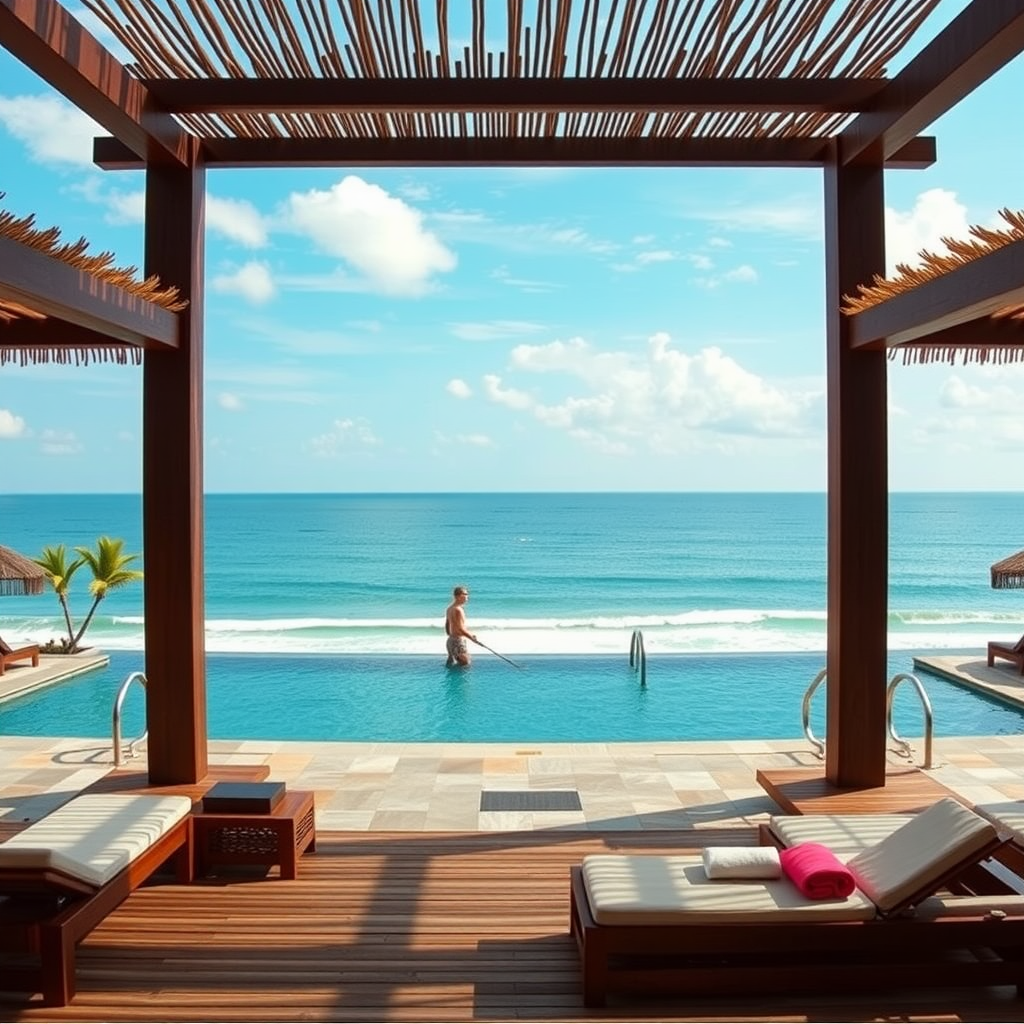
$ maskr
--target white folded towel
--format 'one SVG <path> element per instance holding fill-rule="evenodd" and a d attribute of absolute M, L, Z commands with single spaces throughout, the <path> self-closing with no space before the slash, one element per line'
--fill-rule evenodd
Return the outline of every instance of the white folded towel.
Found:
<path fill-rule="evenodd" d="M 704 870 L 708 879 L 734 878 L 773 879 L 781 877 L 782 870 L 778 850 L 771 846 L 758 846 L 754 847 L 705 847 L 702 853 Z"/>

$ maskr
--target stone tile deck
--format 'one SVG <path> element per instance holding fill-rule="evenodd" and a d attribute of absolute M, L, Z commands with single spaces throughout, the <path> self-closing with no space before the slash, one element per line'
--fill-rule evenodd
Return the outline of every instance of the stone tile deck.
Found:
<path fill-rule="evenodd" d="M 803 740 L 679 743 L 537 744 L 525 750 L 510 744 L 319 743 L 286 741 L 211 741 L 210 763 L 268 765 L 271 777 L 316 793 L 317 828 L 324 831 L 500 831 L 554 828 L 577 830 L 695 829 L 753 825 L 780 810 L 754 779 L 758 768 L 815 767 L 821 764 Z M 113 769 L 110 739 L 5 737 L 0 745 L 0 829 L 40 817 Z M 935 767 L 927 774 L 972 803 L 1024 799 L 1024 736 L 936 738 Z M 482 791 L 575 790 L 580 796 L 580 811 L 480 811 Z M 125 767 L 144 769 L 144 752 Z M 907 762 L 892 754 L 893 767 Z"/>

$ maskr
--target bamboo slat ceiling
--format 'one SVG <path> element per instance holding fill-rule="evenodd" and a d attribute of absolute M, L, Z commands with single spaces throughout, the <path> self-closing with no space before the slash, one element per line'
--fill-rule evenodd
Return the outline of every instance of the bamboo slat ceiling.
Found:
<path fill-rule="evenodd" d="M 207 138 L 367 139 L 484 137 L 497 138 L 818 138 L 836 134 L 871 93 L 822 90 L 821 102 L 798 109 L 741 109 L 742 103 L 720 109 L 586 109 L 586 99 L 569 109 L 517 109 L 515 83 L 525 92 L 532 80 L 608 82 L 635 80 L 792 79 L 869 82 L 882 76 L 939 0 L 665 0 L 626 2 L 551 0 L 466 0 L 451 11 L 446 0 L 260 0 L 84 0 L 85 6 L 111 30 L 134 59 L 129 68 L 191 133 Z M 188 112 L 169 101 L 172 83 L 213 79 L 404 81 L 413 90 L 417 82 L 459 79 L 465 83 L 445 109 L 417 109 L 331 110 L 328 103 L 312 103 L 303 111 L 301 90 L 290 89 L 289 110 L 247 110 L 193 100 Z M 508 99 L 482 111 L 472 84 L 508 84 Z"/>

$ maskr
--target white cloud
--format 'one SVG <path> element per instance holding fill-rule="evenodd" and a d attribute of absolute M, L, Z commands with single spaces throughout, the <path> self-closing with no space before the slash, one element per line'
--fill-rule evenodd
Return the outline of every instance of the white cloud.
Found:
<path fill-rule="evenodd" d="M 395 295 L 420 295 L 430 289 L 434 275 L 452 270 L 456 264 L 455 256 L 423 224 L 423 215 L 398 198 L 356 176 L 349 175 L 326 191 L 315 190 L 293 194 L 287 199 L 285 217 L 291 227 L 312 239 L 323 252 L 342 259 L 363 276 L 367 289 Z"/>
<path fill-rule="evenodd" d="M 1008 385 L 1005 381 L 997 382 L 981 378 L 983 384 L 973 384 L 966 381 L 959 375 L 953 373 L 942 385 L 939 392 L 939 404 L 946 408 L 966 410 L 974 410 L 983 415 L 1014 414 L 1020 407 L 1019 390 Z"/>
<path fill-rule="evenodd" d="M 220 407 L 227 411 L 234 412 L 241 411 L 244 407 L 242 400 L 235 394 L 228 392 L 221 392 L 217 398 L 217 402 Z"/>
<path fill-rule="evenodd" d="M 448 382 L 445 389 L 448 393 L 457 398 L 464 399 L 471 397 L 472 391 L 468 384 L 460 378 L 454 378 Z"/>
<path fill-rule="evenodd" d="M 501 249 L 526 253 L 549 252 L 556 247 L 571 252 L 583 252 L 600 256 L 616 251 L 620 246 L 608 240 L 594 237 L 578 227 L 547 223 L 503 223 L 484 213 L 460 211 L 447 211 L 433 214 L 431 220 L 447 239 Z"/>
<path fill-rule="evenodd" d="M 444 446 L 458 445 L 467 447 L 488 448 L 496 446 L 493 440 L 489 435 L 479 433 L 469 434 L 458 434 L 450 436 L 435 430 L 433 439 L 437 445 Z"/>
<path fill-rule="evenodd" d="M 63 456 L 79 454 L 84 448 L 73 432 L 48 429 L 42 432 L 40 442 L 41 451 L 44 455 L 53 456 Z"/>
<path fill-rule="evenodd" d="M 692 355 L 675 348 L 667 334 L 659 333 L 650 338 L 645 353 L 596 351 L 581 337 L 540 346 L 518 345 L 510 355 L 510 373 L 526 372 L 543 378 L 548 391 L 561 390 L 563 396 L 553 400 L 505 383 L 497 374 L 484 377 L 485 396 L 495 404 L 532 415 L 541 423 L 605 452 L 622 454 L 643 447 L 668 454 L 700 447 L 720 447 L 767 438 L 820 438 L 822 389 L 783 388 L 747 370 L 717 347 L 708 347 Z"/>
<path fill-rule="evenodd" d="M 266 246 L 268 240 L 266 222 L 254 205 L 246 200 L 239 200 L 214 196 L 208 193 L 206 199 L 206 223 L 208 228 L 248 248 L 261 248 Z"/>
<path fill-rule="evenodd" d="M 0 409 L 0 439 L 8 439 L 20 437 L 25 434 L 26 426 L 25 420 L 6 409 Z"/>
<path fill-rule="evenodd" d="M 714 275 L 710 274 L 694 278 L 694 283 L 703 288 L 709 290 L 717 289 L 724 284 L 748 284 L 755 283 L 758 279 L 757 271 L 747 263 Z"/>
<path fill-rule="evenodd" d="M 97 196 L 107 207 L 106 219 L 109 223 L 118 224 L 142 224 L 145 220 L 145 192 L 140 190 L 133 192 L 123 192 L 111 191 Z"/>
<path fill-rule="evenodd" d="M 456 322 L 448 325 L 453 335 L 458 338 L 469 341 L 491 341 L 539 333 L 544 329 L 543 325 L 525 321 L 495 320 L 486 322 Z"/>
<path fill-rule="evenodd" d="M 32 96 L 23 95 L 11 97 L 0 96 L 0 119 L 9 133 L 25 145 L 32 159 L 42 164 L 68 164 L 82 167 L 93 166 L 93 137 L 107 134 L 96 122 L 69 103 L 55 96 L 43 95 Z"/>
<path fill-rule="evenodd" d="M 750 283 L 758 281 L 758 275 L 755 269 L 746 263 L 731 270 L 724 272 L 722 276 L 725 281 L 730 282 Z"/>
<path fill-rule="evenodd" d="M 296 325 L 286 320 L 277 320 L 270 317 L 251 316 L 239 319 L 235 327 L 255 338 L 263 339 L 274 347 L 292 353 L 315 356 L 364 354 L 376 351 L 376 340 L 361 333 L 356 339 L 346 333 L 328 328 L 307 329 Z M 314 379 L 313 375 L 307 375 L 307 379 Z"/>
<path fill-rule="evenodd" d="M 530 294 L 541 294 L 550 292 L 563 286 L 544 280 L 518 277 L 512 274 L 506 266 L 500 266 L 490 273 L 491 278 L 509 287 L 513 287 Z"/>
<path fill-rule="evenodd" d="M 381 444 L 367 420 L 361 417 L 335 420 L 330 431 L 310 439 L 308 446 L 315 456 L 323 458 L 334 458 L 350 452 L 375 446 Z"/>
<path fill-rule="evenodd" d="M 762 204 L 756 203 L 746 204 L 734 203 L 716 207 L 705 205 L 687 206 L 683 212 L 687 218 L 708 222 L 725 231 L 749 233 L 754 232 L 789 236 L 809 240 L 817 240 L 823 238 L 823 219 L 821 202 L 815 198 L 798 196 L 785 198 Z M 713 243 L 717 248 L 730 244 L 720 236 L 715 236 Z"/>
<path fill-rule="evenodd" d="M 654 250 L 637 253 L 635 259 L 639 265 L 644 266 L 655 263 L 668 262 L 675 260 L 678 256 L 670 250 Z"/>
<path fill-rule="evenodd" d="M 899 262 L 914 266 L 920 264 L 920 253 L 924 248 L 934 253 L 943 253 L 947 251 L 940 239 L 944 236 L 966 239 L 970 236 L 966 207 L 956 199 L 956 193 L 945 189 L 935 188 L 919 194 L 912 210 L 903 212 L 887 207 L 885 211 L 886 253 L 887 274 L 893 275 Z"/>
<path fill-rule="evenodd" d="M 711 271 L 714 267 L 714 262 L 709 256 L 699 253 L 691 253 L 686 256 L 687 261 L 696 269 L 702 271 Z"/>
<path fill-rule="evenodd" d="M 533 408 L 536 403 L 527 393 L 513 389 L 506 389 L 501 386 L 501 379 L 496 375 L 487 375 L 483 378 L 486 395 L 491 401 L 515 410 L 524 410 Z"/>
<path fill-rule="evenodd" d="M 239 295 L 254 304 L 262 304 L 274 297 L 276 290 L 268 267 L 264 262 L 250 261 L 231 274 L 224 274 L 213 277 L 211 284 L 214 290 L 223 293 Z"/>
<path fill-rule="evenodd" d="M 251 202 L 219 197 L 207 193 L 205 217 L 207 229 L 247 248 L 262 248 L 268 244 L 267 222 Z M 90 201 L 106 206 L 106 221 L 115 224 L 143 224 L 145 217 L 145 193 L 143 189 L 126 192 L 104 187 L 95 180 L 88 180 L 74 189 Z"/>

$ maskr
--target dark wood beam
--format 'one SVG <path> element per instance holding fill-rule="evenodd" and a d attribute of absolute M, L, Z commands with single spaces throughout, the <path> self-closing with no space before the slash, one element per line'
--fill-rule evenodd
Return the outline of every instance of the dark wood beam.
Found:
<path fill-rule="evenodd" d="M 117 340 L 106 333 L 53 317 L 42 320 L 22 317 L 7 323 L 0 322 L 0 347 L 29 348 L 97 348 L 108 349 L 115 345 L 134 350 L 140 347 Z M 145 340 L 142 348 L 169 347 L 167 343 Z"/>
<path fill-rule="evenodd" d="M 89 330 L 106 338 L 141 346 L 157 343 L 165 347 L 174 347 L 178 344 L 179 315 L 24 244 L 0 236 L 0 297 Z"/>
<path fill-rule="evenodd" d="M 908 343 L 918 348 L 1020 348 L 1024 348 L 1024 321 L 1003 318 L 995 319 L 988 315 L 919 337 Z M 859 348 L 864 349 L 886 349 L 899 351 L 902 346 L 888 344 L 884 339 Z"/>
<path fill-rule="evenodd" d="M 182 162 L 186 151 L 186 135 L 171 116 L 157 107 L 139 81 L 55 0 L 0 0 L 0 44 L 18 59 L 143 159 Z"/>
<path fill-rule="evenodd" d="M 848 321 L 840 312 L 841 296 L 884 269 L 884 199 L 882 166 L 841 165 L 836 145 L 825 169 L 825 245 L 828 442 L 827 709 L 826 779 L 839 787 L 883 787 L 886 773 L 886 700 L 888 565 L 888 511 L 886 354 L 880 351 L 855 352 L 848 346 Z"/>
<path fill-rule="evenodd" d="M 1024 239 L 1004 246 L 910 290 L 848 317 L 847 335 L 851 349 L 889 347 L 924 337 L 987 316 L 1004 307 L 1024 303 Z"/>
<path fill-rule="evenodd" d="M 165 164 L 149 167 L 146 176 L 145 272 L 177 286 L 190 303 L 182 315 L 182 335 L 179 350 L 146 353 L 143 365 L 143 534 L 145 554 L 145 634 L 149 781 L 154 785 L 195 783 L 208 773 L 208 761 L 205 666 L 202 417 L 203 340 L 203 294 L 205 174 L 201 164 L 185 168 Z"/>
<path fill-rule="evenodd" d="M 207 138 L 202 140 L 204 158 L 208 167 L 487 166 L 716 166 L 822 167 L 827 140 L 815 138 L 772 138 L 730 139 L 696 138 L 669 139 L 653 138 L 475 138 L 353 139 L 317 138 Z M 105 170 L 141 169 L 144 163 L 115 139 L 101 137 L 94 140 L 94 161 Z M 932 165 L 937 157 L 934 137 L 920 137 L 912 140 L 886 164 L 887 169 L 921 169 Z"/>
<path fill-rule="evenodd" d="M 869 109 L 886 84 L 886 79 L 791 78 L 502 78 L 400 78 L 352 79 L 315 77 L 311 78 L 260 78 L 144 79 L 145 86 L 165 109 L 176 113 L 445 112 L 674 112 L 678 111 L 821 112 L 853 113 Z"/>
<path fill-rule="evenodd" d="M 954 106 L 1024 49 L 1024 0 L 975 0 L 944 29 L 901 71 L 893 78 L 876 100 L 875 110 L 861 114 L 840 135 L 840 159 L 845 163 L 862 160 L 874 163 L 886 159 Z"/>

